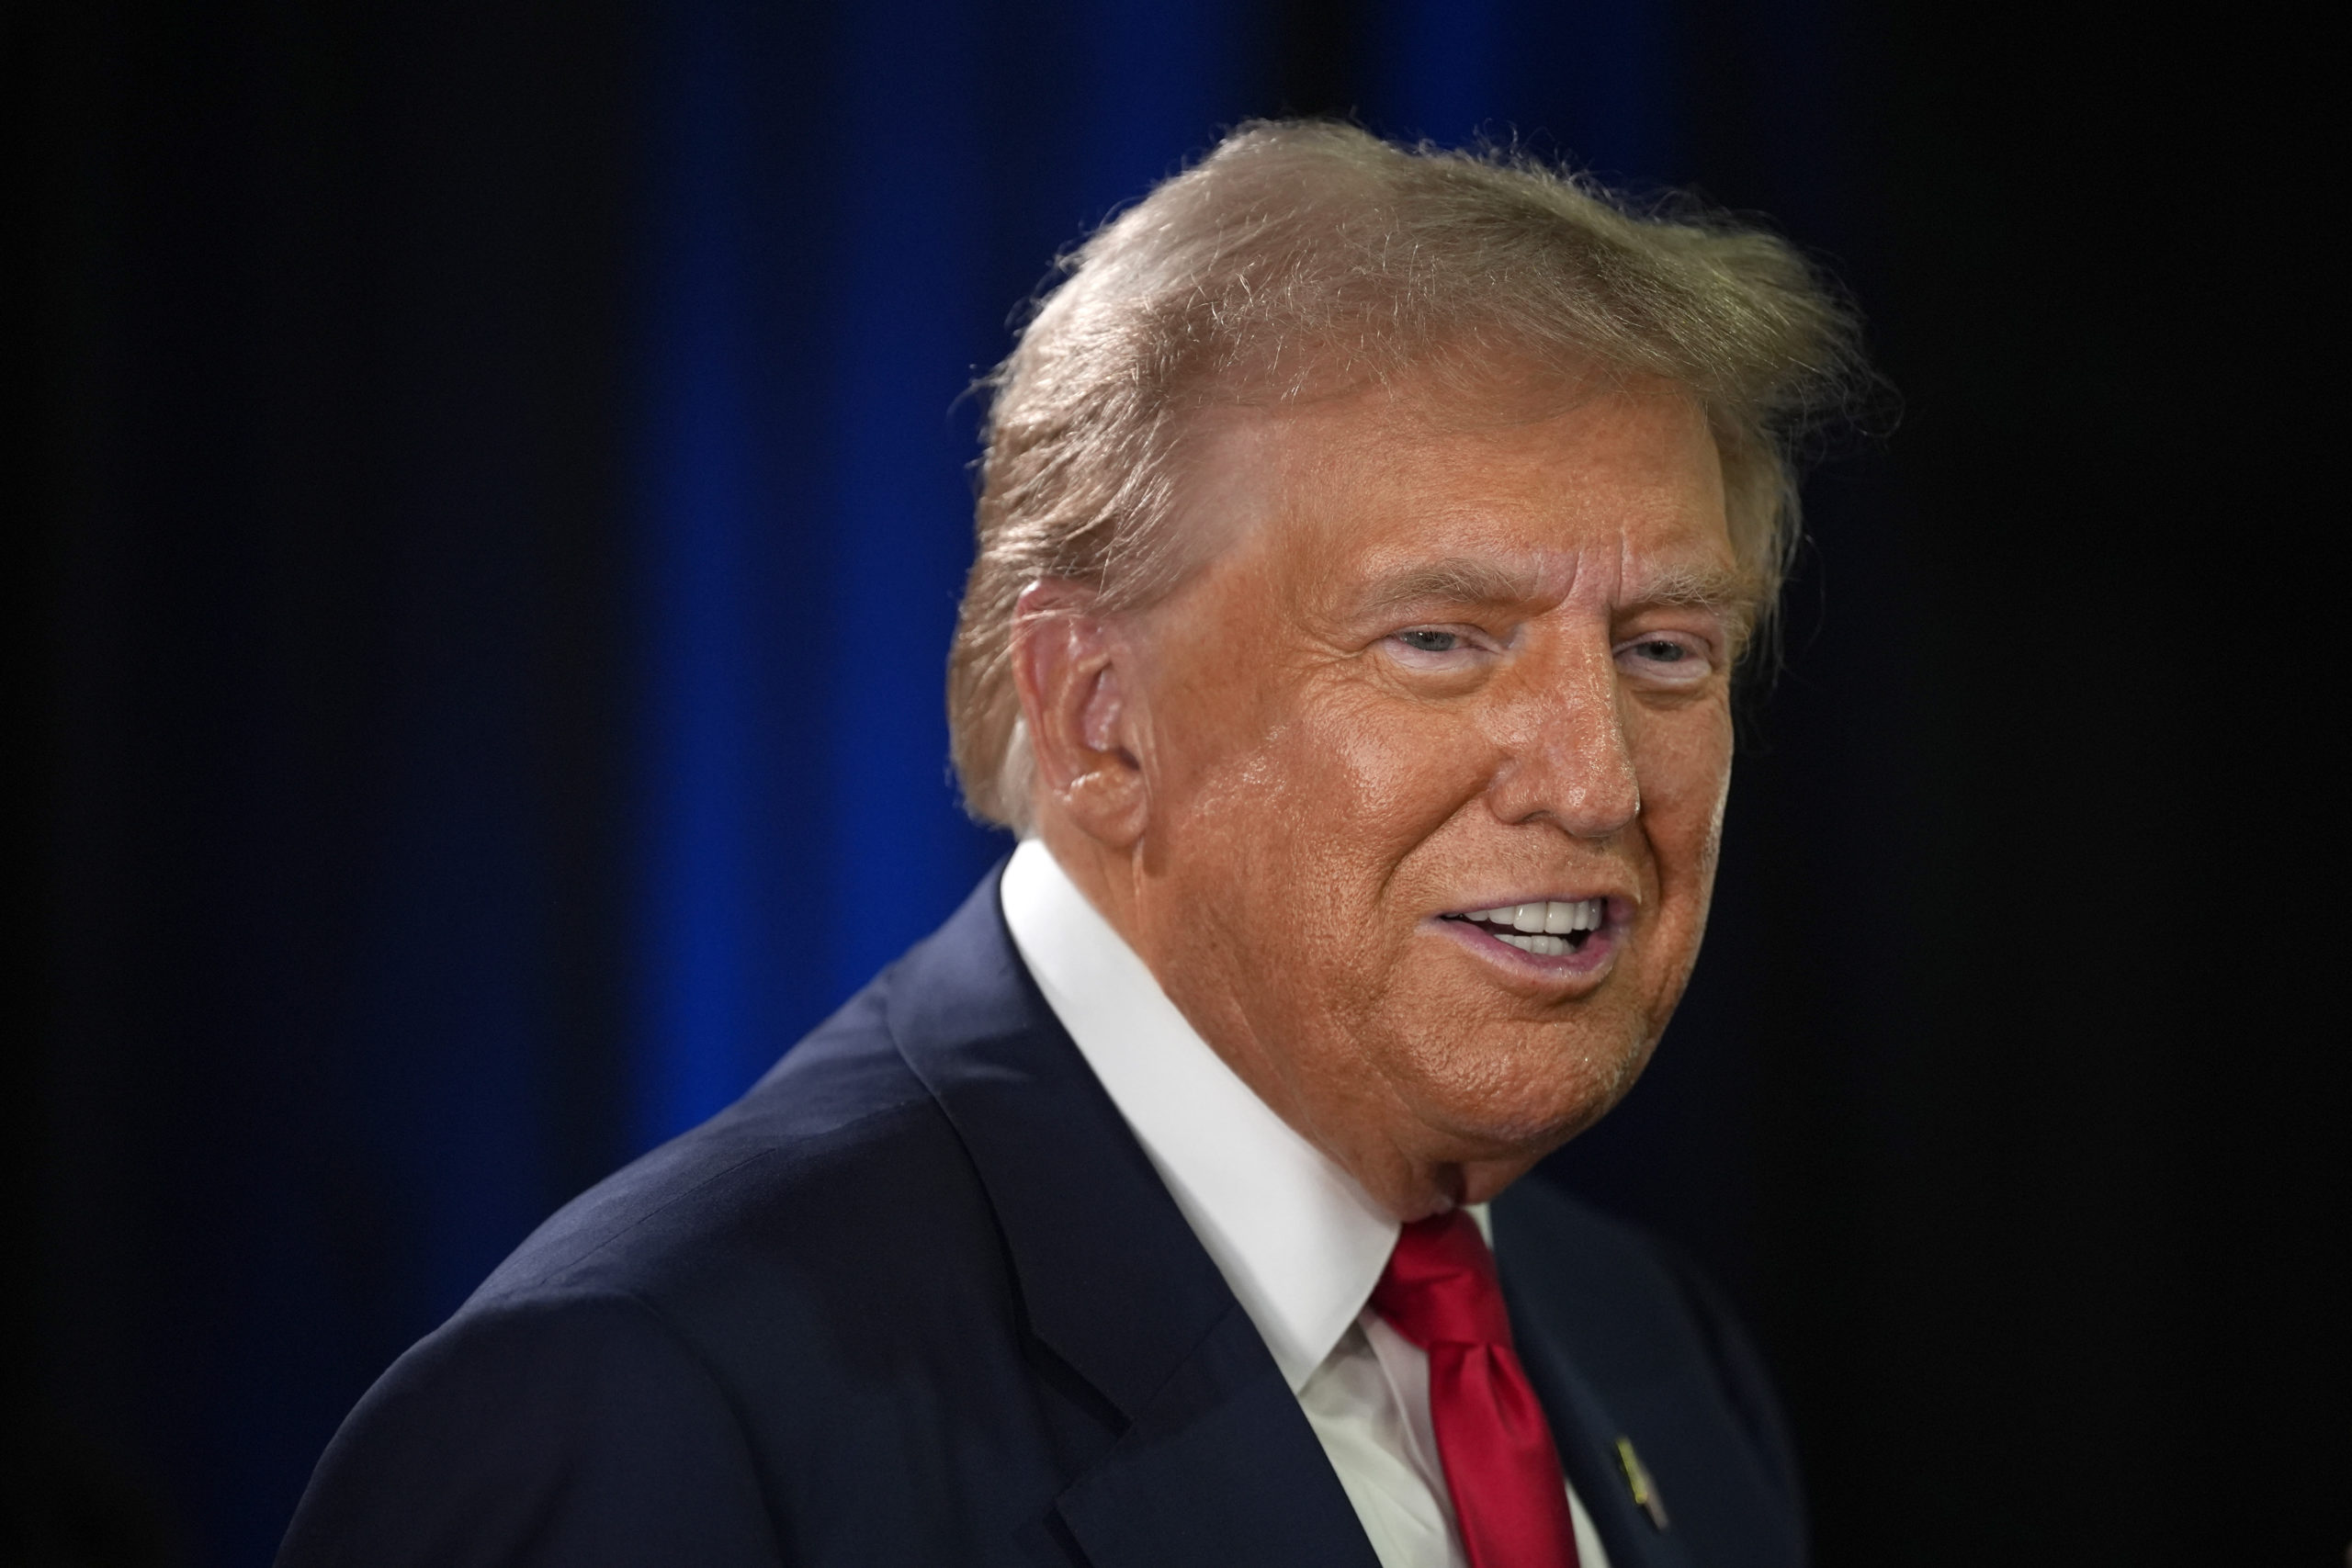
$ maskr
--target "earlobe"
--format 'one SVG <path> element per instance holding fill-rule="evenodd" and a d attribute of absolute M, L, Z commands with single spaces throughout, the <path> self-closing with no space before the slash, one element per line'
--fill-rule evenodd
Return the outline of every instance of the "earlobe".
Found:
<path fill-rule="evenodd" d="M 1125 852 L 1141 838 L 1148 817 L 1146 793 L 1139 770 L 1126 764 L 1100 767 L 1075 779 L 1061 792 L 1059 803 L 1068 818 L 1106 849 Z"/>

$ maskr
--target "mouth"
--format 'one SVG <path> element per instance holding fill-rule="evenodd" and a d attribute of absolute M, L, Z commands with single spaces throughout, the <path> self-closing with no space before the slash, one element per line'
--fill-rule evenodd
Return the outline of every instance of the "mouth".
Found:
<path fill-rule="evenodd" d="M 1609 900 L 1603 897 L 1576 900 L 1544 900 L 1445 915 L 1441 917 L 1537 958 L 1561 958 L 1583 953 L 1607 924 Z"/>

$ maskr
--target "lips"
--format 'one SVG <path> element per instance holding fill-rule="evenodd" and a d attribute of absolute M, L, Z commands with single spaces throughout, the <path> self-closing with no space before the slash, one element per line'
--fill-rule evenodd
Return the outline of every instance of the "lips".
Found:
<path fill-rule="evenodd" d="M 1544 900 L 1469 911 L 1442 918 L 1468 925 L 1498 941 L 1537 957 L 1560 957 L 1579 952 L 1606 921 L 1608 900 L 1602 897 L 1577 900 Z"/>

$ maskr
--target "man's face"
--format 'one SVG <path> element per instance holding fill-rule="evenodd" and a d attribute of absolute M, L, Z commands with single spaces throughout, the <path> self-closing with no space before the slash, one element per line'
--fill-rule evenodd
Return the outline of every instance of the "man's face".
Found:
<path fill-rule="evenodd" d="M 1267 1100 L 1401 1213 L 1484 1198 L 1611 1106 L 1637 1076 L 1685 985 L 1704 926 L 1733 752 L 1727 682 L 1743 606 L 1716 452 L 1700 407 L 1675 388 L 1518 382 L 1473 399 L 1409 381 L 1279 411 L 1227 410 L 1210 416 L 1189 472 L 1186 521 L 1221 543 L 1214 560 L 1137 626 L 1133 728 L 1148 813 L 1133 857 L 1132 940 L 1180 1007 Z"/>

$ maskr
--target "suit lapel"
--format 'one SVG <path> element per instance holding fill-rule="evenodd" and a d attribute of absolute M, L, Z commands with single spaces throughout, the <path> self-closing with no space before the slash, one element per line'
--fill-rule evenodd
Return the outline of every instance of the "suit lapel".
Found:
<path fill-rule="evenodd" d="M 1368 1540 L 1325 1455 L 1246 1314 L 1236 1304 L 1175 1371 L 1109 1455 L 1064 1492 L 1058 1511 L 1091 1562 L 1101 1568 L 1173 1568 L 1177 1564 L 1252 1564 L 1379 1568 Z"/>
<path fill-rule="evenodd" d="M 1098 1568 L 1154 1568 L 1184 1563 L 1377 1566 L 1367 1540 L 1321 1448 L 1265 1347 L 1115 1108 L 1031 980 L 1004 928 L 993 874 L 940 931 L 909 954 L 888 978 L 888 1016 L 895 1042 L 957 1131 L 987 1190 L 1010 1250 L 1031 1333 L 1114 1405 L 1126 1428 L 1058 1500 L 1062 1520 Z"/>
<path fill-rule="evenodd" d="M 1507 1258 L 1498 1258 L 1519 1357 L 1548 1416 L 1564 1470 L 1591 1518 L 1613 1568 L 1690 1568 L 1691 1561 L 1680 1536 L 1657 1529 L 1634 1503 L 1614 1446 L 1623 1430 L 1564 1349 L 1543 1328 L 1552 1314 L 1527 1296 L 1523 1280 L 1514 1279 Z"/>

